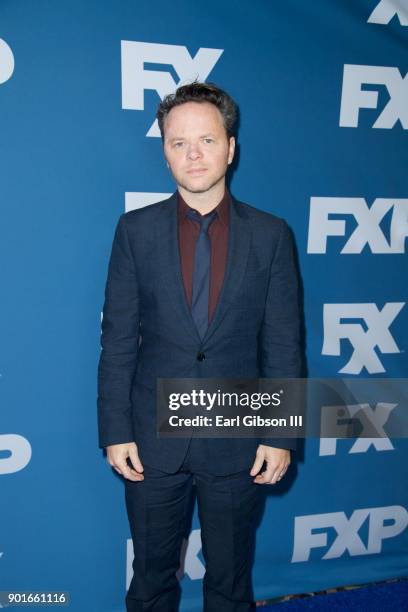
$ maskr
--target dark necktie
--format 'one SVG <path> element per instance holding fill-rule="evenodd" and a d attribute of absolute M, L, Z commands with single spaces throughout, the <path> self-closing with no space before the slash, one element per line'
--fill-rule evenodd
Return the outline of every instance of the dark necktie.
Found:
<path fill-rule="evenodd" d="M 200 232 L 196 242 L 195 253 L 193 279 L 192 302 L 191 306 L 192 316 L 201 339 L 203 338 L 208 327 L 209 295 L 210 267 L 211 246 L 208 231 L 209 226 L 217 214 L 214 211 L 202 217 L 195 209 L 190 209 L 187 213 L 188 217 L 200 225 Z"/>

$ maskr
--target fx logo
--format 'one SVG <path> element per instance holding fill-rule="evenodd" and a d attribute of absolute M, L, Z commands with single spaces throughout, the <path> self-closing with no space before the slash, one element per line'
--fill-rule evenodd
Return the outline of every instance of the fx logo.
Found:
<path fill-rule="evenodd" d="M 362 90 L 362 84 L 385 86 L 389 94 L 390 98 L 372 127 L 375 128 L 392 129 L 399 120 L 404 129 L 408 129 L 408 73 L 403 77 L 397 67 L 389 67 L 345 64 L 344 67 L 339 127 L 358 127 L 360 108 L 376 109 L 378 105 L 378 91 Z"/>
<path fill-rule="evenodd" d="M 343 406 L 323 406 L 321 412 L 321 430 L 323 436 L 328 432 L 335 437 L 320 437 L 320 443 L 319 456 L 326 456 L 335 455 L 337 450 L 337 440 L 348 437 L 347 435 L 350 430 L 350 421 L 357 421 L 361 429 L 360 436 L 354 443 L 348 452 L 351 453 L 365 453 L 372 445 L 378 451 L 394 450 L 395 449 L 385 431 L 384 427 L 397 404 L 378 402 L 374 410 L 369 404 L 359 404 Z M 375 437 L 368 437 L 371 432 L 375 433 Z"/>
<path fill-rule="evenodd" d="M 393 199 L 377 198 L 370 208 L 364 198 L 311 197 L 307 252 L 313 254 L 325 254 L 327 249 L 327 237 L 332 236 L 346 236 L 346 221 L 339 219 L 331 219 L 330 215 L 352 216 L 357 221 L 357 226 L 341 250 L 340 254 L 360 254 L 367 243 L 373 254 L 403 254 L 405 250 L 405 240 L 408 235 L 408 199 Z M 390 242 L 388 242 L 380 226 L 381 222 L 387 213 L 392 210 L 392 218 L 390 226 Z"/>
<path fill-rule="evenodd" d="M 24 469 L 30 461 L 32 453 L 30 444 L 27 439 L 20 435 L 16 434 L 2 434 L 0 437 L 0 452 L 5 451 L 9 453 L 7 457 L 0 457 L 0 475 L 13 473 Z"/>
<path fill-rule="evenodd" d="M 193 580 L 203 579 L 205 572 L 205 567 L 198 555 L 200 552 L 202 547 L 201 538 L 201 529 L 196 529 L 191 531 L 187 542 L 184 538 L 180 556 L 180 567 L 176 574 L 178 579 L 181 580 L 186 573 L 192 581 Z M 132 568 L 132 564 L 134 556 L 132 540 L 128 538 L 127 543 L 126 566 L 126 590 L 129 588 L 133 573 Z"/>
<path fill-rule="evenodd" d="M 408 8 L 405 0 L 381 0 L 375 8 L 368 19 L 368 23 L 383 24 L 388 25 L 395 15 L 397 15 L 400 23 L 403 27 L 408 25 Z"/>
<path fill-rule="evenodd" d="M 201 81 L 205 81 L 222 54 L 224 49 L 200 48 L 193 58 L 185 46 L 150 43 L 122 40 L 121 45 L 122 89 L 122 109 L 144 110 L 144 90 L 152 90 L 157 92 L 162 100 L 168 94 L 172 93 L 182 81 L 187 82 L 197 78 Z M 160 137 L 160 132 L 156 119 L 145 136 L 152 137 Z M 169 70 L 164 70 L 162 65 L 173 66 L 180 80 L 175 81 Z"/>
<path fill-rule="evenodd" d="M 14 57 L 11 49 L 7 43 L 2 39 L 0 39 L 0 84 L 5 82 L 12 76 L 14 69 Z"/>
<path fill-rule="evenodd" d="M 345 339 L 349 340 L 354 349 L 350 359 L 344 367 L 338 373 L 360 374 L 364 366 L 370 374 L 386 372 L 375 350 L 376 346 L 381 353 L 401 353 L 388 329 L 405 304 L 404 302 L 385 303 L 382 310 L 378 310 L 376 303 L 336 304 L 324 304 L 323 313 L 324 341 L 322 351 L 322 355 L 340 356 L 341 352 L 340 340 Z M 356 322 L 344 321 L 352 319 L 361 319 L 365 323 Z"/>
<path fill-rule="evenodd" d="M 396 537 L 405 530 L 408 524 L 408 512 L 402 505 L 389 506 L 360 509 L 354 511 L 349 519 L 344 512 L 337 512 L 295 517 L 294 544 L 292 562 L 300 562 L 309 561 L 311 549 L 328 548 L 328 530 L 335 530 L 336 536 L 330 547 L 321 558 L 323 560 L 339 558 L 347 551 L 352 556 L 357 556 L 381 553 L 383 540 Z M 368 535 L 365 543 L 359 533 L 360 529 L 368 519 Z M 314 529 L 325 530 L 319 533 L 313 533 Z"/>

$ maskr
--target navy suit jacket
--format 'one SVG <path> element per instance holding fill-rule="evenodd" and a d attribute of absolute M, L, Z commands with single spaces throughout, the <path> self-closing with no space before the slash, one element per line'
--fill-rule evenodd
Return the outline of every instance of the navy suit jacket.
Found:
<path fill-rule="evenodd" d="M 98 419 L 100 447 L 133 441 L 137 444 L 142 463 L 173 474 L 181 465 L 189 443 L 187 438 L 158 438 L 156 432 L 156 378 L 213 378 L 299 377 L 301 372 L 300 321 L 297 274 L 291 233 L 286 222 L 278 217 L 259 210 L 232 197 L 228 251 L 224 282 L 213 318 L 203 339 L 199 337 L 184 292 L 178 245 L 177 192 L 166 200 L 122 214 L 117 224 L 109 264 L 103 311 L 101 343 L 102 347 L 98 369 Z M 276 447 L 296 449 L 295 439 L 207 439 L 201 443 L 209 472 L 220 475 L 251 468 L 259 442 Z M 197 359 L 198 353 L 204 353 L 205 359 Z"/>

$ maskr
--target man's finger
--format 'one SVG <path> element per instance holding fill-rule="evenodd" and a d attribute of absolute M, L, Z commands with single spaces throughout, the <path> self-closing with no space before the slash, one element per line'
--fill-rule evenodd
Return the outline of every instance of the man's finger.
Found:
<path fill-rule="evenodd" d="M 144 476 L 128 466 L 126 459 L 122 459 L 116 463 L 115 468 L 124 477 L 129 480 L 136 481 L 144 479 Z"/>
<path fill-rule="evenodd" d="M 277 468 L 277 466 L 272 466 L 271 464 L 267 464 L 267 469 L 266 467 L 265 471 L 260 474 L 255 478 L 255 482 L 262 484 L 267 484 L 271 482 L 272 478 L 276 472 Z"/>
<path fill-rule="evenodd" d="M 282 477 L 286 471 L 287 467 L 285 464 L 277 463 L 279 464 L 272 464 L 270 461 L 267 465 L 267 469 L 255 479 L 257 483 L 264 484 L 275 484 L 281 477 L 282 473 Z"/>
<path fill-rule="evenodd" d="M 278 465 L 270 481 L 269 480 L 269 484 L 274 484 L 282 479 L 285 474 L 287 470 L 287 467 L 280 465 L 279 467 Z"/>
<path fill-rule="evenodd" d="M 282 465 L 278 465 L 280 466 L 277 466 L 269 482 L 271 484 L 275 484 L 280 478 L 281 473 L 284 471 L 284 467 Z"/>
<path fill-rule="evenodd" d="M 282 470 L 281 471 L 279 475 L 278 480 L 279 480 L 286 474 L 288 467 L 287 467 Z"/>
<path fill-rule="evenodd" d="M 138 453 L 135 447 L 133 447 L 129 449 L 129 457 L 133 467 L 138 473 L 142 473 L 144 470 L 143 466 L 139 458 Z"/>
<path fill-rule="evenodd" d="M 127 479 L 133 481 L 139 481 L 144 480 L 144 475 L 139 473 L 132 469 L 127 465 L 126 466 L 122 471 L 122 476 Z"/>
<path fill-rule="evenodd" d="M 259 453 L 257 452 L 255 460 L 250 472 L 250 475 L 253 476 L 259 473 L 261 469 L 264 462 L 264 457 L 263 453 Z"/>

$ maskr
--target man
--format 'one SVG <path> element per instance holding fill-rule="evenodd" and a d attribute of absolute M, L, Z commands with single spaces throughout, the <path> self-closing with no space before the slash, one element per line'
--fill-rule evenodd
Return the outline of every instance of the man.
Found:
<path fill-rule="evenodd" d="M 203 583 L 205 612 L 242 612 L 252 609 L 250 553 L 254 535 L 254 522 L 261 484 L 274 484 L 286 474 L 295 440 L 277 439 L 159 439 L 156 434 L 156 378 L 267 377 L 296 377 L 300 376 L 299 317 L 296 275 L 291 234 L 285 221 L 234 199 L 226 188 L 225 175 L 234 157 L 237 108 L 230 96 L 214 85 L 197 82 L 180 87 L 159 105 L 158 116 L 165 158 L 177 185 L 177 192 L 166 201 L 122 214 L 117 224 L 109 266 L 102 325 L 102 346 L 98 374 L 99 446 L 106 447 L 108 463 L 125 479 L 126 504 L 134 546 L 134 574 L 126 599 L 127 611 L 173 612 L 178 609 L 180 589 L 176 575 L 194 478 L 196 484 L 203 553 L 207 568 Z"/>

